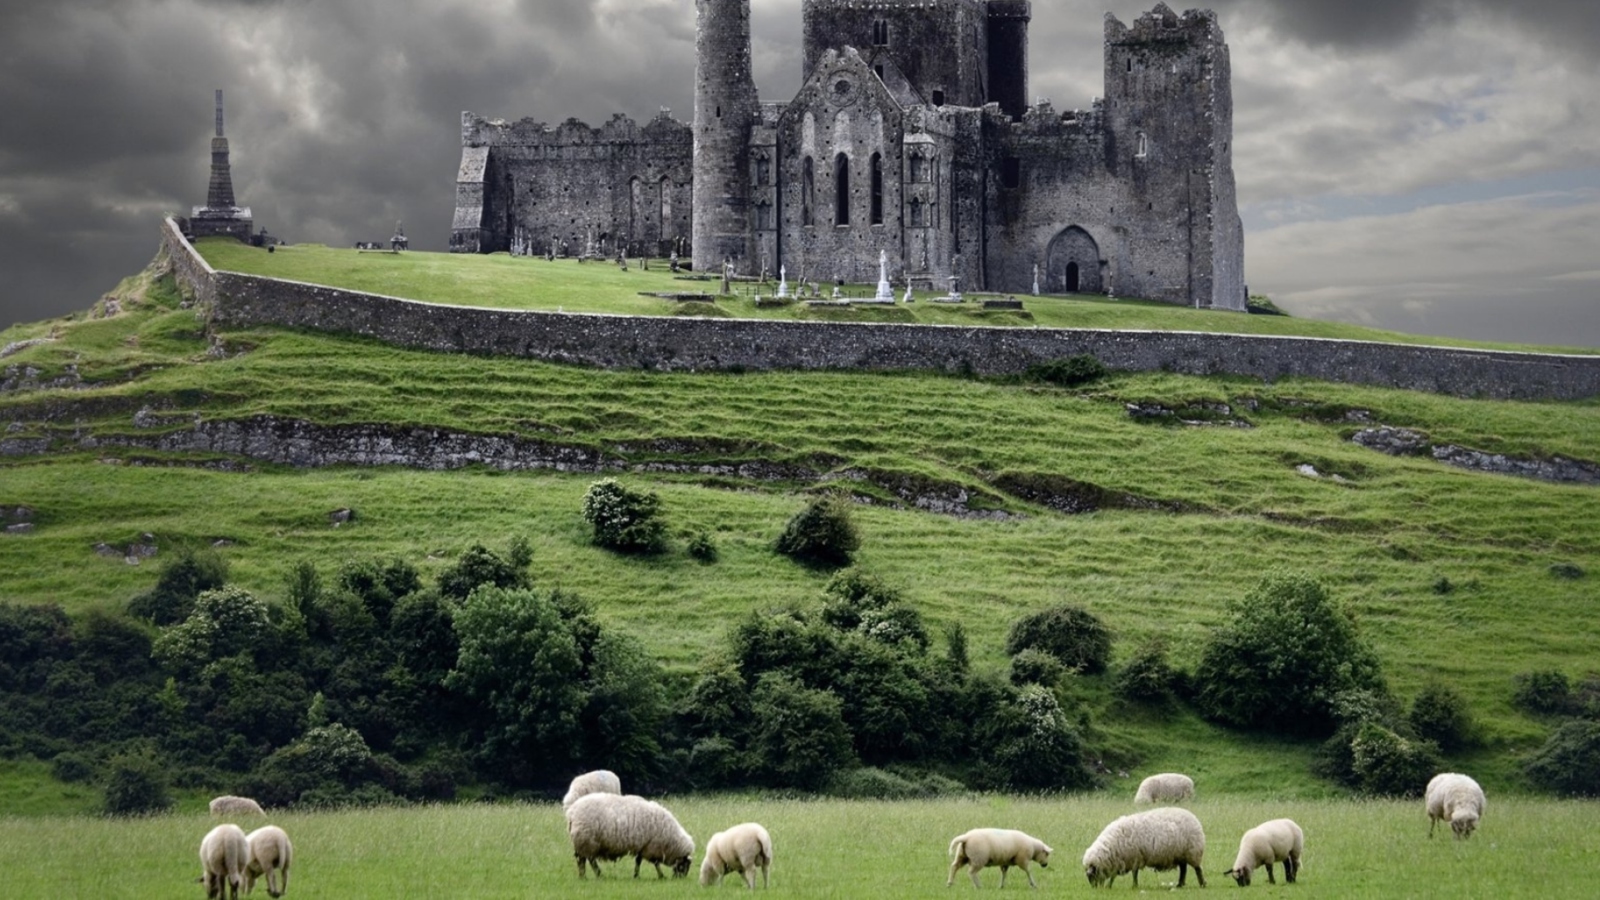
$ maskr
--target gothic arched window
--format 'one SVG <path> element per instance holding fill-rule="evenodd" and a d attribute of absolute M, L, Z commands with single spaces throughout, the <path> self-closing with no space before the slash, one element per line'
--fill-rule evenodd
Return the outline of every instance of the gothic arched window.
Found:
<path fill-rule="evenodd" d="M 814 226 L 814 207 L 815 185 L 814 165 L 813 160 L 810 156 L 806 156 L 803 161 L 802 172 L 802 226 Z"/>
<path fill-rule="evenodd" d="M 843 153 L 836 155 L 834 170 L 836 195 L 835 200 L 835 226 L 847 226 L 851 224 L 850 203 L 850 178 L 849 157 Z"/>
<path fill-rule="evenodd" d="M 884 191 L 881 154 L 873 153 L 870 159 L 871 197 L 870 211 L 871 215 L 870 222 L 874 225 L 882 225 L 884 221 Z"/>

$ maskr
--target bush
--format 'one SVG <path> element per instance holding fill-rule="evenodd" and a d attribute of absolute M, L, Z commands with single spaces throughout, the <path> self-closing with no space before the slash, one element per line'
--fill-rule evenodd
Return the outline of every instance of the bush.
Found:
<path fill-rule="evenodd" d="M 860 547 L 860 536 L 854 524 L 847 500 L 843 496 L 831 493 L 813 498 L 806 507 L 789 520 L 775 544 L 775 551 L 800 561 L 823 565 L 843 566 L 849 564 L 853 554 Z"/>
<path fill-rule="evenodd" d="M 141 815 L 163 811 L 173 804 L 168 791 L 167 768 L 148 753 L 125 753 L 112 758 L 108 765 L 108 775 L 105 790 L 105 812 L 110 815 Z"/>
<path fill-rule="evenodd" d="M 457 559 L 456 563 L 441 572 L 438 579 L 439 592 L 444 596 L 462 602 L 476 588 L 484 584 L 506 590 L 528 587 L 524 566 L 516 565 L 516 559 L 532 559 L 530 555 L 513 546 L 510 560 L 502 558 L 479 543 L 474 543 Z"/>
<path fill-rule="evenodd" d="M 1475 742 L 1476 729 L 1465 699 L 1460 693 L 1445 685 L 1436 682 L 1426 685 L 1414 700 L 1408 718 L 1412 730 L 1420 737 L 1434 742 L 1445 752 L 1454 752 L 1470 746 Z"/>
<path fill-rule="evenodd" d="M 1119 697 L 1134 702 L 1158 704 L 1169 702 L 1175 698 L 1181 680 L 1179 674 L 1172 669 L 1167 660 L 1167 650 L 1164 642 L 1154 641 L 1140 650 L 1115 672 L 1112 682 L 1112 690 Z"/>
<path fill-rule="evenodd" d="M 1358 789 L 1369 795 L 1392 797 L 1413 797 L 1421 795 L 1432 775 L 1442 769 L 1437 747 L 1428 741 L 1406 738 L 1374 722 L 1367 722 L 1357 730 L 1350 746 L 1353 772 Z"/>
<path fill-rule="evenodd" d="M 1562 672 L 1555 670 L 1539 670 L 1518 675 L 1515 680 L 1515 687 L 1512 700 L 1515 706 L 1527 712 L 1538 714 L 1567 714 L 1575 708 L 1569 678 Z"/>
<path fill-rule="evenodd" d="M 1333 601 L 1319 582 L 1304 576 L 1277 573 L 1269 575 L 1231 608 L 1232 619 L 1210 637 L 1195 675 L 1199 706 L 1208 717 L 1232 726 L 1268 728 L 1291 733 L 1330 734 L 1339 723 L 1334 704 L 1337 697 L 1351 691 L 1365 691 L 1377 696 L 1387 695 L 1377 656 L 1359 634 L 1353 618 Z"/>
<path fill-rule="evenodd" d="M 1584 578 L 1586 571 L 1576 564 L 1568 562 L 1562 562 L 1550 565 L 1548 571 L 1553 577 L 1572 580 Z"/>
<path fill-rule="evenodd" d="M 1034 684 L 1050 688 L 1055 688 L 1067 671 L 1060 661 L 1048 653 L 1034 648 L 1027 648 L 1012 657 L 1010 669 L 1010 682 L 1018 686 Z"/>
<path fill-rule="evenodd" d="M 1600 722 L 1589 720 L 1576 720 L 1564 723 L 1528 761 L 1525 771 L 1530 780 L 1541 788 L 1560 794 L 1600 798 Z"/>
<path fill-rule="evenodd" d="M 709 564 L 716 562 L 719 555 L 718 547 L 710 533 L 705 531 L 699 531 L 691 535 L 688 541 L 686 550 L 689 556 L 702 563 Z"/>
<path fill-rule="evenodd" d="M 1108 374 L 1108 370 L 1096 357 L 1086 354 L 1081 354 L 1029 366 L 1024 373 L 1024 378 L 1030 381 L 1048 383 L 1064 387 L 1072 387 L 1091 382 L 1104 377 Z"/>
<path fill-rule="evenodd" d="M 582 515 L 591 525 L 595 544 L 623 553 L 647 554 L 659 552 L 666 545 L 664 524 L 659 517 L 660 499 L 654 492 L 642 492 L 631 489 L 612 479 L 604 479 L 590 485 L 583 500 Z"/>
<path fill-rule="evenodd" d="M 71 783 L 88 781 L 95 777 L 97 768 L 93 760 L 83 754 L 71 752 L 65 752 L 57 755 L 52 762 L 52 775 L 60 781 Z"/>
<path fill-rule="evenodd" d="M 226 561 L 213 550 L 206 549 L 197 551 L 185 549 L 162 569 L 155 587 L 150 591 L 135 597 L 129 602 L 128 610 L 131 615 L 160 626 L 175 624 L 187 619 L 197 597 L 203 592 L 220 588 L 227 582 L 228 568 Z"/>
<path fill-rule="evenodd" d="M 774 671 L 761 676 L 752 692 L 752 706 L 754 721 L 752 746 L 755 752 L 758 774 L 772 786 L 817 790 L 835 771 L 856 765 L 839 698 L 831 692 L 807 688 L 790 676 Z"/>
<path fill-rule="evenodd" d="M 1109 662 L 1112 644 L 1110 631 L 1096 616 L 1077 606 L 1063 604 L 1024 617 L 1013 623 L 1006 641 L 1005 650 L 1008 655 L 1014 656 L 1026 649 L 1037 649 L 1053 656 L 1070 670 L 1085 674 L 1098 674 L 1105 671 Z"/>
<path fill-rule="evenodd" d="M 847 799 L 872 800 L 898 800 L 928 798 L 963 793 L 966 789 L 960 782 L 932 773 L 892 771 L 869 766 L 840 771 L 829 779 L 823 791 L 828 796 Z"/>
<path fill-rule="evenodd" d="M 1038 685 L 1028 685 L 1020 689 L 1011 710 L 997 711 L 1009 722 L 993 753 L 995 775 L 1004 787 L 1014 790 L 1050 790 L 1083 788 L 1092 784 L 1092 777 L 1082 763 L 1083 749 L 1080 736 L 1069 723 L 1053 693 Z"/>

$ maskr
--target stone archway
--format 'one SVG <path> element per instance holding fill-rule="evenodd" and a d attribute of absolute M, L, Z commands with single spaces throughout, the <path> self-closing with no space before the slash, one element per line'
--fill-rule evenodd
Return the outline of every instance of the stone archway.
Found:
<path fill-rule="evenodd" d="M 1047 249 L 1044 279 L 1041 290 L 1047 293 L 1102 293 L 1104 289 L 1101 273 L 1100 255 L 1097 243 L 1085 230 L 1077 226 L 1070 226 L 1056 235 Z"/>

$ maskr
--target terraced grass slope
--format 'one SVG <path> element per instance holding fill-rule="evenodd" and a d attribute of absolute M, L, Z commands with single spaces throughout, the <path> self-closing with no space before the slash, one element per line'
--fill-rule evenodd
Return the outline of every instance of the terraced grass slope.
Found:
<path fill-rule="evenodd" d="M 1580 674 L 1593 665 L 1595 579 L 1600 576 L 1600 489 L 1456 469 L 1426 456 L 1389 456 L 1351 443 L 1353 433 L 1379 423 L 1423 432 L 1429 441 L 1530 460 L 1595 459 L 1600 442 L 1600 403 L 1498 403 L 1328 384 L 1116 375 L 1080 390 L 916 374 L 664 374 L 604 371 L 404 351 L 359 341 L 271 330 L 208 334 L 165 276 L 147 272 L 116 292 L 118 311 L 21 326 L 0 334 L 0 345 L 37 340 L 0 359 L 0 509 L 29 508 L 31 532 L 0 535 L 0 601 L 113 607 L 153 583 L 161 557 L 130 566 L 119 552 L 138 542 L 173 549 L 222 541 L 237 582 L 272 600 L 283 596 L 283 573 L 303 558 L 329 570 L 348 557 L 403 556 L 431 576 L 475 540 L 531 539 L 535 581 L 568 588 L 595 602 L 603 619 L 640 637 L 674 672 L 685 676 L 747 611 L 814 601 L 828 573 L 797 567 L 768 548 L 808 491 L 839 486 L 854 493 L 864 542 L 858 561 L 904 591 L 934 629 L 962 621 L 979 666 L 1002 666 L 1004 630 L 1019 615 L 1062 600 L 1084 604 L 1116 629 L 1118 659 L 1160 637 L 1187 668 L 1228 605 L 1272 566 L 1317 574 L 1356 612 L 1402 699 L 1433 678 L 1457 685 L 1484 726 L 1489 744 L 1459 762 L 1496 790 L 1517 786 L 1517 758 L 1549 729 L 1509 706 L 1513 676 L 1540 667 Z M 1092 715 L 1095 746 L 1146 771 L 1179 766 L 1223 790 L 1311 797 L 1331 792 L 1305 775 L 1310 746 L 1227 732 L 1184 712 L 1161 714 L 1120 706 L 1100 678 L 1081 678 L 1071 689 Z M 591 546 L 579 513 L 581 493 L 601 470 L 661 493 L 676 544 L 659 558 L 622 558 Z M 712 533 L 722 553 L 712 566 L 688 559 L 681 534 L 703 530 Z M 462 467 L 439 471 L 410 468 L 419 446 L 481 448 L 435 464 Z M 390 466 L 317 465 L 335 447 Z M 538 267 L 545 262 L 488 258 L 472 265 Z M 334 527 L 329 511 L 355 509 L 353 522 Z M 231 428 L 248 437 L 223 447 L 216 437 Z M 1214 316 L 1252 325 L 1267 317 Z"/>

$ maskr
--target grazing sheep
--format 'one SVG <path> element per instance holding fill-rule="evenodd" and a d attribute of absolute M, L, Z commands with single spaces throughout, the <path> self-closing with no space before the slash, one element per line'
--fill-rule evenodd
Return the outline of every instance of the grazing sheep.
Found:
<path fill-rule="evenodd" d="M 209 900 L 222 900 L 226 895 L 237 900 L 239 887 L 249 860 L 249 845 L 244 832 L 235 824 L 223 824 L 215 827 L 207 834 L 200 845 L 199 856 L 202 863 L 202 880 Z"/>
<path fill-rule="evenodd" d="M 1448 820 L 1456 839 L 1468 839 L 1475 829 L 1486 805 L 1486 798 L 1479 784 L 1469 776 L 1456 773 L 1442 773 L 1434 777 L 1429 783 L 1426 790 L 1426 809 L 1430 819 L 1429 838 L 1433 836 L 1434 828 L 1438 821 Z"/>
<path fill-rule="evenodd" d="M 568 809 L 577 800 L 583 796 L 594 793 L 622 794 L 622 790 L 619 777 L 611 771 L 602 769 L 581 774 L 573 779 L 562 801 L 563 810 Z"/>
<path fill-rule="evenodd" d="M 1179 803 L 1194 798 L 1194 782 L 1189 776 L 1177 773 L 1163 773 L 1146 777 L 1140 784 L 1134 799 L 1135 804 Z"/>
<path fill-rule="evenodd" d="M 280 827 L 268 825 L 248 834 L 249 859 L 245 875 L 246 894 L 252 893 L 256 879 L 264 875 L 268 893 L 273 898 L 279 898 L 287 891 L 292 854 L 292 846 L 285 832 Z"/>
<path fill-rule="evenodd" d="M 1304 842 L 1303 830 L 1291 819 L 1283 818 L 1263 823 L 1245 832 L 1241 839 L 1238 853 L 1233 868 L 1225 874 L 1234 878 L 1240 886 L 1249 886 L 1254 869 L 1263 865 L 1267 867 L 1269 883 L 1276 884 L 1272 867 L 1277 861 L 1283 864 L 1287 883 L 1294 883 L 1301 866 Z"/>
<path fill-rule="evenodd" d="M 250 798 L 228 795 L 224 795 L 211 800 L 209 806 L 210 815 L 214 817 L 233 815 L 265 815 L 264 810 L 256 801 Z"/>
<path fill-rule="evenodd" d="M 764 889 L 768 886 L 769 867 L 772 861 L 772 841 L 766 829 L 758 823 L 750 822 L 734 826 L 725 831 L 714 834 L 707 843 L 699 878 L 701 886 L 711 886 L 720 883 L 723 875 L 729 872 L 741 873 L 748 888 L 754 889 L 754 871 L 759 868 Z"/>
<path fill-rule="evenodd" d="M 1036 862 L 1042 867 L 1047 867 L 1052 848 L 1041 841 L 1021 831 L 995 828 L 978 828 L 952 838 L 949 848 L 952 858 L 947 887 L 952 886 L 955 875 L 962 865 L 969 865 L 969 874 L 975 887 L 980 887 L 979 870 L 991 866 L 999 866 L 1001 870 L 1000 888 L 1004 886 L 1009 867 L 1018 866 L 1027 876 L 1031 887 L 1038 888 L 1029 868 L 1029 862 Z"/>
<path fill-rule="evenodd" d="M 601 874 L 597 860 L 613 861 L 632 854 L 635 858 L 635 875 L 637 879 L 642 861 L 649 860 L 654 864 L 659 878 L 664 876 L 660 865 L 666 861 L 671 867 L 676 878 L 687 874 L 695 847 L 693 839 L 664 807 L 638 796 L 601 793 L 582 796 L 566 811 L 568 829 L 581 878 L 586 877 L 585 863 L 592 867 L 597 877 Z"/>
<path fill-rule="evenodd" d="M 1114 884 L 1115 876 L 1131 872 L 1137 889 L 1139 869 L 1146 867 L 1161 871 L 1177 867 L 1179 871 L 1179 888 L 1185 885 L 1187 867 L 1192 866 L 1201 886 L 1206 886 L 1201 866 L 1206 841 L 1200 822 L 1191 812 L 1179 807 L 1163 807 L 1122 817 L 1108 824 L 1086 852 L 1082 861 L 1091 887 Z"/>

